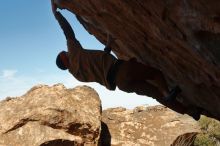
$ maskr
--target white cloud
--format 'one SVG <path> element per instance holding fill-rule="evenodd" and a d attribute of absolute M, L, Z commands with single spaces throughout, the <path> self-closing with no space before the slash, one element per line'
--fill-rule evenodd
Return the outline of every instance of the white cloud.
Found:
<path fill-rule="evenodd" d="M 14 78 L 16 73 L 17 73 L 17 70 L 3 70 L 2 72 L 2 76 L 1 77 L 6 79 L 10 79 Z"/>

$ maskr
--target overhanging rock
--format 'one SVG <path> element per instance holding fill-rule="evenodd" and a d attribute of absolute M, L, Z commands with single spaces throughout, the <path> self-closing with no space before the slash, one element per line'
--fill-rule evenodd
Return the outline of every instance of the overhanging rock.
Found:
<path fill-rule="evenodd" d="M 183 91 L 180 96 L 180 101 L 187 105 L 191 105 L 203 108 L 206 112 L 204 114 L 220 119 L 220 71 L 219 67 L 220 63 L 220 0 L 182 0 L 178 1 L 174 0 L 131 0 L 127 1 L 111 0 L 56 0 L 59 6 L 67 9 L 77 15 L 80 20 L 89 33 L 93 34 L 99 41 L 105 44 L 106 40 L 106 33 L 109 32 L 115 39 L 113 46 L 113 52 L 121 59 L 128 59 L 134 57 L 139 61 L 143 63 L 148 64 L 161 70 L 169 83 L 170 88 L 178 84 Z"/>

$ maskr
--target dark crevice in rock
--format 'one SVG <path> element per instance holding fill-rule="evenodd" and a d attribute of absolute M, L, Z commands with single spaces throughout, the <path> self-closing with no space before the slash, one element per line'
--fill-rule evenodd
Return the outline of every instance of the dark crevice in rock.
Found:
<path fill-rule="evenodd" d="M 91 131 L 92 126 L 90 124 L 84 123 L 86 124 L 76 123 L 73 123 L 69 124 L 69 127 L 67 132 L 74 135 L 80 136 L 84 138 L 88 135 L 92 135 L 94 137 L 91 139 L 96 139 L 99 135 L 99 129 L 98 129 L 95 131 Z"/>
<path fill-rule="evenodd" d="M 10 129 L 3 133 L 6 134 L 19 128 L 25 125 L 29 122 L 33 122 L 38 120 L 36 120 L 27 118 L 26 119 L 22 119 L 14 126 Z"/>
<path fill-rule="evenodd" d="M 60 123 L 54 123 L 42 122 L 41 124 L 45 126 L 52 127 L 50 128 L 57 129 L 63 129 L 63 127 L 58 124 Z"/>
<path fill-rule="evenodd" d="M 93 140 L 97 138 L 99 135 L 99 129 L 98 129 L 95 131 L 91 130 L 92 128 L 93 127 L 89 124 L 85 123 L 86 124 L 78 123 L 72 123 L 68 124 L 68 126 L 67 127 L 63 127 L 58 124 L 60 123 L 51 123 L 45 122 L 41 124 L 47 126 L 48 126 L 55 129 L 66 129 L 66 132 L 72 135 L 79 136 L 83 138 L 88 138 L 88 135 L 91 135 L 92 137 L 91 139 Z"/>
<path fill-rule="evenodd" d="M 215 22 L 220 24 L 220 16 L 215 16 L 213 19 Z"/>
<path fill-rule="evenodd" d="M 111 146 L 111 135 L 107 124 L 103 122 L 101 122 L 101 130 L 99 142 L 99 146 Z"/>
<path fill-rule="evenodd" d="M 71 134 L 75 134 L 74 135 L 76 134 L 81 135 L 90 134 L 94 133 L 90 131 L 91 125 L 87 124 L 76 123 L 72 123 L 68 125 L 70 126 L 69 127 L 67 132 Z"/>
<path fill-rule="evenodd" d="M 83 144 L 77 144 L 76 142 L 67 140 L 59 139 L 55 139 L 57 140 L 48 141 L 40 145 L 41 146 L 83 146 Z"/>

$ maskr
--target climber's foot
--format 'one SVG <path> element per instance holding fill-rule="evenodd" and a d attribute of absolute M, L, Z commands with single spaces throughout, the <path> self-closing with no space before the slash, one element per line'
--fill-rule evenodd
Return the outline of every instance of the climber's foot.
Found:
<path fill-rule="evenodd" d="M 169 95 L 165 97 L 164 97 L 166 101 L 170 101 L 168 102 L 175 100 L 177 96 L 181 91 L 180 87 L 178 86 L 177 86 L 171 90 Z"/>
<path fill-rule="evenodd" d="M 194 120 L 198 121 L 200 118 L 201 114 L 203 110 L 204 109 L 197 107 L 193 107 L 195 108 L 189 108 L 189 109 L 186 114 L 187 114 L 193 118 Z"/>

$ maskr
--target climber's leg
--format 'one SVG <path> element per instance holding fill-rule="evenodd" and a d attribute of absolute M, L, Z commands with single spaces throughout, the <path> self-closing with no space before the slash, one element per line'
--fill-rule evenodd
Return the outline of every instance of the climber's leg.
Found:
<path fill-rule="evenodd" d="M 158 99 L 157 100 L 157 101 L 171 109 L 179 113 L 183 114 L 187 114 L 193 118 L 194 120 L 198 121 L 200 118 L 201 114 L 203 110 L 203 109 L 197 107 L 189 106 L 185 106 L 181 103 L 176 100 L 168 101 L 164 100 L 160 98 Z"/>
<path fill-rule="evenodd" d="M 175 100 L 167 100 L 161 97 L 165 96 L 158 90 L 158 88 L 153 85 L 148 83 L 145 81 L 140 81 L 142 80 L 136 81 L 131 81 L 125 78 L 126 77 L 119 73 L 116 79 L 116 84 L 120 90 L 124 91 L 129 93 L 134 92 L 139 95 L 144 95 L 149 96 L 155 99 L 162 104 L 172 109 L 173 109 L 178 112 L 184 114 L 186 110 L 184 107 L 184 106 L 174 99 Z"/>
<path fill-rule="evenodd" d="M 119 84 L 121 85 L 123 81 L 125 85 L 126 84 L 129 84 L 126 82 L 130 82 L 128 83 L 131 84 L 134 82 L 137 87 L 139 82 L 142 85 L 138 85 L 142 87 L 143 84 L 150 85 L 154 87 L 152 88 L 157 88 L 157 90 L 162 96 L 160 97 L 165 97 L 169 95 L 169 92 L 167 84 L 164 78 L 162 73 L 158 70 L 152 67 L 148 66 L 145 65 L 136 61 L 130 60 L 132 61 L 123 61 L 123 62 L 118 68 L 118 70 L 116 76 L 116 82 L 117 86 Z M 143 83 L 143 82 L 147 82 L 148 83 Z M 147 85 L 146 88 L 148 87 Z M 128 85 L 130 86 L 132 85 Z"/>
<path fill-rule="evenodd" d="M 132 81 L 126 80 L 128 81 L 123 80 L 119 80 L 119 78 L 116 82 L 117 85 L 120 90 L 130 93 L 134 92 L 139 95 L 144 95 L 149 96 L 153 98 L 160 98 L 164 95 L 158 90 L 158 88 L 153 85 L 150 84 L 144 81 L 138 80 L 140 81 Z"/>
<path fill-rule="evenodd" d="M 186 107 L 181 104 L 181 103 L 176 100 L 170 101 L 172 102 L 162 99 L 163 98 L 160 98 L 156 99 L 158 102 L 162 104 L 175 111 L 182 114 L 186 113 L 187 109 Z"/>
<path fill-rule="evenodd" d="M 168 85 L 162 72 L 159 70 L 155 68 L 151 67 L 145 67 L 144 71 L 147 72 L 148 72 L 146 79 L 147 80 L 148 80 L 157 86 L 161 92 L 162 92 L 165 97 L 169 95 L 169 92 Z"/>
<path fill-rule="evenodd" d="M 140 95 L 146 95 L 155 98 L 163 97 L 164 96 L 158 88 L 154 85 L 147 82 L 146 81 L 146 74 L 144 71 L 140 70 L 140 67 L 144 67 L 140 64 L 135 62 L 134 63 L 130 61 L 122 61 L 117 68 L 116 74 L 115 77 L 115 82 L 119 89 L 120 89 L 126 92 L 131 93 L 129 92 L 134 92 Z"/>

